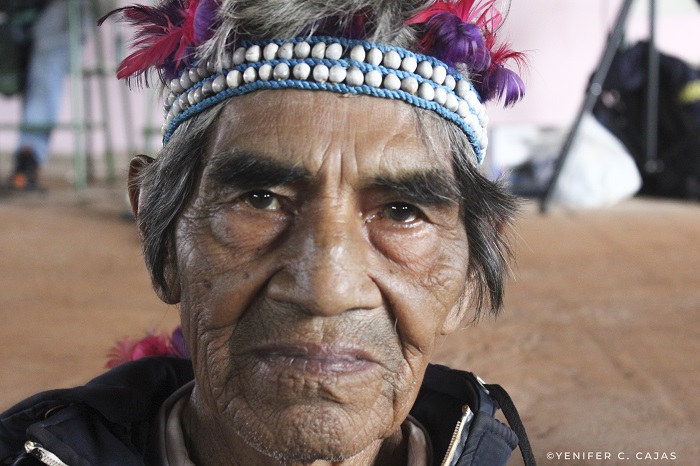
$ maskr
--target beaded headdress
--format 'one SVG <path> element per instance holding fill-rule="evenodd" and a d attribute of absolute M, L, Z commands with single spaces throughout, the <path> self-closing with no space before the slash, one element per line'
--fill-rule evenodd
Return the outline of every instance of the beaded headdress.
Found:
<path fill-rule="evenodd" d="M 524 60 L 522 54 L 497 41 L 496 33 L 504 18 L 492 0 L 439 0 L 425 3 L 415 0 L 417 8 L 403 23 L 417 36 L 412 50 L 367 40 L 371 14 L 365 9 L 348 12 L 345 17 L 330 16 L 308 25 L 306 30 L 293 37 L 273 38 L 250 37 L 230 26 L 242 1 L 230 0 L 163 0 L 156 6 L 131 6 L 112 11 L 136 27 L 135 51 L 121 63 L 117 75 L 121 79 L 147 80 L 147 72 L 156 70 L 166 90 L 163 138 L 164 145 L 183 121 L 229 98 L 263 89 L 299 89 L 363 95 L 399 100 L 434 112 L 457 125 L 467 136 L 476 154 L 478 163 L 482 161 L 487 147 L 487 118 L 483 102 L 500 99 L 507 107 L 523 97 L 524 85 L 518 74 L 504 66 L 509 59 L 521 66 Z"/>

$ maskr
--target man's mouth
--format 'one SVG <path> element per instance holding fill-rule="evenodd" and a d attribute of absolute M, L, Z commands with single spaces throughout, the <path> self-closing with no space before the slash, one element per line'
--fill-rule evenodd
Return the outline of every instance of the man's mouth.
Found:
<path fill-rule="evenodd" d="M 300 344 L 270 344 L 255 348 L 252 353 L 265 364 L 278 370 L 315 374 L 333 373 L 338 374 L 349 374 L 366 370 L 375 365 L 374 359 L 367 351 L 350 346 L 336 345 Z"/>

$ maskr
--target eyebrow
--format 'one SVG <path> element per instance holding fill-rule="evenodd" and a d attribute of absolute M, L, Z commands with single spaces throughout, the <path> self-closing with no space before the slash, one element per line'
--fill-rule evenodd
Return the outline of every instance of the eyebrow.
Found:
<path fill-rule="evenodd" d="M 304 168 L 279 161 L 253 151 L 235 149 L 214 155 L 210 163 L 211 167 L 209 177 L 221 185 L 230 186 L 240 189 L 261 189 L 308 180 L 311 176 Z"/>
<path fill-rule="evenodd" d="M 423 205 L 451 205 L 459 202 L 460 192 L 452 174 L 444 170 L 433 169 L 425 171 L 418 171 L 405 174 L 380 176 L 373 179 L 370 187 L 395 192 L 404 200 Z"/>
<path fill-rule="evenodd" d="M 264 189 L 282 185 L 310 181 L 312 176 L 305 168 L 293 165 L 250 150 L 234 149 L 214 155 L 211 160 L 209 177 L 219 184 L 243 190 L 250 189 Z M 446 206 L 458 203 L 461 196 L 453 175 L 448 170 L 434 169 L 396 174 L 392 173 L 376 176 L 368 183 L 367 188 L 396 193 L 403 201 L 425 205 Z"/>

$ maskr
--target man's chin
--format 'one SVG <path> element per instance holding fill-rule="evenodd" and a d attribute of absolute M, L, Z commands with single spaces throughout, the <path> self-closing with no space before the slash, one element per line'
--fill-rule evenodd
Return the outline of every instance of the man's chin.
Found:
<path fill-rule="evenodd" d="M 387 426 L 371 426 L 368 419 L 377 418 L 368 414 L 363 415 L 359 414 L 350 415 L 341 406 L 304 406 L 291 406 L 270 420 L 275 426 L 267 425 L 265 430 L 247 428 L 240 431 L 247 444 L 262 454 L 286 462 L 310 463 L 319 460 L 335 462 L 351 458 L 369 450 L 378 450 L 380 443 L 377 439 L 384 436 L 380 434 Z M 254 431 L 267 433 L 261 436 L 249 436 Z"/>

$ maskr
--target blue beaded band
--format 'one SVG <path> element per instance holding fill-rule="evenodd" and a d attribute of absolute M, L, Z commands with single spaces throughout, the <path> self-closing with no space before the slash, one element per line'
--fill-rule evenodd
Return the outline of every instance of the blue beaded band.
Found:
<path fill-rule="evenodd" d="M 163 128 L 163 143 L 167 143 L 175 129 L 185 120 L 231 97 L 265 89 L 287 89 L 320 90 L 345 94 L 365 95 L 400 100 L 420 108 L 431 110 L 457 125 L 467 136 L 475 151 L 478 163 L 482 163 L 487 147 L 487 117 L 479 96 L 469 80 L 458 72 L 433 57 L 417 54 L 400 48 L 367 42 L 325 37 L 309 37 L 287 41 L 275 40 L 242 43 L 229 57 L 225 57 L 219 70 L 212 64 L 195 66 L 184 71 L 181 76 L 170 83 L 171 92 L 166 101 L 166 121 Z"/>

